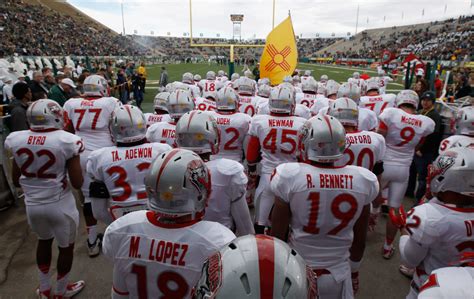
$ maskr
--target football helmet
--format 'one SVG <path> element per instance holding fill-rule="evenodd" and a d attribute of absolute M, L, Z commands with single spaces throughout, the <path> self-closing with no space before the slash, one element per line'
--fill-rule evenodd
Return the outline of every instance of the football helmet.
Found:
<path fill-rule="evenodd" d="M 305 70 L 304 75 L 305 76 L 311 76 L 311 70 Z"/>
<path fill-rule="evenodd" d="M 215 101 L 216 101 L 217 97 L 217 95 L 218 91 L 214 89 L 214 90 L 210 91 L 212 90 L 204 91 L 202 93 L 202 97 L 203 97 L 210 100 Z"/>
<path fill-rule="evenodd" d="M 354 101 L 347 97 L 341 97 L 331 102 L 328 111 L 328 115 L 332 116 L 339 120 L 342 125 L 358 127 L 358 106 Z"/>
<path fill-rule="evenodd" d="M 188 72 L 187 72 L 182 75 L 182 82 L 188 84 L 193 84 L 194 82 L 194 78 L 192 73 Z"/>
<path fill-rule="evenodd" d="M 293 79 L 292 77 L 288 75 L 287 77 L 286 75 L 283 79 L 283 83 L 288 83 L 292 84 L 293 80 Z"/>
<path fill-rule="evenodd" d="M 309 160 L 322 163 L 334 162 L 342 156 L 346 147 L 345 137 L 346 133 L 342 124 L 334 117 L 326 115 L 318 115 L 309 119 L 300 129 L 298 133 L 298 137 L 300 144 L 300 150 L 301 158 L 305 161 Z"/>
<path fill-rule="evenodd" d="M 417 108 L 419 103 L 419 99 L 418 95 L 415 91 L 411 90 L 402 90 L 397 94 L 396 99 L 396 106 L 398 107 L 404 104 L 407 104 L 413 106 L 416 110 Z"/>
<path fill-rule="evenodd" d="M 153 161 L 145 178 L 145 184 L 148 195 L 148 205 L 151 211 L 155 211 L 166 217 L 178 217 L 187 215 L 191 215 L 193 219 L 199 219 L 203 217 L 206 204 L 210 194 L 211 188 L 210 172 L 205 164 L 199 156 L 191 151 L 183 149 L 175 149 L 165 152 L 160 155 Z"/>
<path fill-rule="evenodd" d="M 308 78 L 306 81 L 305 79 L 301 86 L 302 91 L 308 93 L 316 93 L 318 88 L 318 85 L 316 81 L 312 78 Z"/>
<path fill-rule="evenodd" d="M 269 98 L 272 88 L 270 85 L 265 84 L 261 84 L 258 88 L 257 95 L 261 97 L 268 98 Z"/>
<path fill-rule="evenodd" d="M 474 136 L 474 107 L 472 106 L 468 106 L 460 109 L 458 112 L 456 123 L 456 130 L 457 134 L 472 136 Z"/>
<path fill-rule="evenodd" d="M 170 93 L 168 92 L 161 92 L 157 94 L 154 99 L 154 109 L 155 111 L 159 110 L 168 112 L 169 114 L 167 103 L 168 103 L 168 99 L 170 95 Z"/>
<path fill-rule="evenodd" d="M 176 124 L 176 143 L 179 147 L 194 151 L 198 154 L 202 154 L 206 153 L 217 154 L 219 150 L 219 146 L 220 136 L 216 121 L 213 117 L 202 111 L 196 110 L 184 114 Z"/>
<path fill-rule="evenodd" d="M 236 82 L 236 88 L 239 94 L 240 95 L 253 96 L 255 92 L 255 84 L 253 80 L 248 78 L 249 77 L 240 77 Z"/>
<path fill-rule="evenodd" d="M 270 85 L 270 83 L 271 83 L 269 78 L 260 78 L 257 83 L 258 86 L 263 85 Z"/>
<path fill-rule="evenodd" d="M 218 78 L 219 77 L 225 76 L 225 72 L 223 70 L 219 70 L 217 74 Z"/>
<path fill-rule="evenodd" d="M 201 81 L 202 78 L 201 77 L 199 74 L 195 74 L 193 78 L 195 82 L 197 82 Z"/>
<path fill-rule="evenodd" d="M 289 88 L 285 86 L 277 86 L 279 87 L 272 88 L 268 103 L 270 113 L 282 114 L 286 114 L 293 115 L 296 106 L 294 89 Z"/>
<path fill-rule="evenodd" d="M 169 113 L 171 118 L 178 119 L 184 114 L 195 109 L 195 104 L 188 91 L 178 90 L 173 92 L 169 95 L 167 105 L 167 109 Z"/>
<path fill-rule="evenodd" d="M 374 77 L 370 78 L 366 81 L 366 92 L 372 91 L 376 91 L 379 92 L 379 83 L 378 78 Z"/>
<path fill-rule="evenodd" d="M 241 77 L 240 76 L 238 73 L 233 73 L 231 76 L 231 81 L 234 82 Z"/>
<path fill-rule="evenodd" d="M 452 148 L 444 152 L 433 162 L 430 174 L 430 186 L 433 193 L 448 191 L 459 193 L 470 196 L 474 196 L 474 157 L 473 150 L 469 148 L 460 148 Z"/>
<path fill-rule="evenodd" d="M 360 77 L 360 73 L 358 72 L 354 72 L 353 75 L 354 80 L 355 79 L 359 79 Z"/>
<path fill-rule="evenodd" d="M 345 83 L 343 83 L 339 88 L 337 94 L 337 98 L 346 97 L 347 97 L 353 100 L 354 102 L 359 103 L 361 92 L 360 88 L 356 84 L 349 82 Z"/>
<path fill-rule="evenodd" d="M 301 83 L 301 79 L 298 75 L 294 75 L 292 78 L 292 83 L 295 85 L 299 83 Z"/>
<path fill-rule="evenodd" d="M 83 86 L 84 93 L 86 96 L 103 97 L 109 96 L 109 90 L 107 80 L 101 76 L 97 75 L 91 75 L 87 77 L 86 77 L 84 81 Z"/>
<path fill-rule="evenodd" d="M 236 111 L 237 108 L 238 110 L 239 96 L 237 93 L 233 88 L 229 87 L 224 87 L 226 88 L 221 88 L 217 93 L 217 99 L 216 104 L 217 110 L 228 111 Z"/>
<path fill-rule="evenodd" d="M 214 71 L 208 71 L 206 74 L 206 79 L 209 80 L 214 80 L 216 79 L 216 75 Z"/>
<path fill-rule="evenodd" d="M 29 123 L 30 129 L 35 130 L 60 129 L 63 129 L 65 124 L 65 114 L 63 108 L 55 101 L 48 99 L 41 99 L 32 103 L 28 108 L 26 112 L 27 122 Z"/>
<path fill-rule="evenodd" d="M 328 97 L 328 98 L 332 95 L 338 94 L 337 93 L 340 86 L 340 84 L 333 80 L 328 80 L 326 84 L 326 97 Z"/>
<path fill-rule="evenodd" d="M 322 75 L 320 78 L 320 82 L 323 83 L 327 82 L 328 80 L 328 76 L 326 75 Z"/>
<path fill-rule="evenodd" d="M 317 94 L 321 95 L 325 95 L 326 93 L 326 86 L 325 88 L 324 84 L 318 83 Z"/>
<path fill-rule="evenodd" d="M 317 298 L 317 282 L 315 274 L 306 264 L 301 256 L 284 242 L 276 238 L 264 235 L 246 235 L 236 239 L 208 258 L 203 267 L 200 278 L 193 290 L 192 298 L 196 299 L 213 298 L 261 298 L 262 288 L 268 288 L 277 298 Z"/>
<path fill-rule="evenodd" d="M 114 110 L 109 121 L 109 127 L 113 140 L 116 144 L 119 143 L 131 143 L 139 141 L 145 139 L 146 135 L 146 120 L 144 115 L 138 107 L 130 105 L 123 105 L 114 109 Z"/>
<path fill-rule="evenodd" d="M 251 79 L 252 77 L 252 72 L 250 70 L 246 70 L 244 73 L 244 76 Z"/>

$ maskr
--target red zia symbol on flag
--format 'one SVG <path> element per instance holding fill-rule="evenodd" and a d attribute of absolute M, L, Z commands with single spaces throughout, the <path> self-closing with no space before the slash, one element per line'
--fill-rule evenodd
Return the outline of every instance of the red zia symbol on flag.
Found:
<path fill-rule="evenodd" d="M 291 50 L 289 46 L 286 46 L 280 53 L 273 44 L 270 44 L 267 49 L 268 54 L 272 57 L 272 60 L 265 65 L 265 70 L 269 72 L 273 70 L 278 66 L 280 66 L 283 70 L 288 71 L 290 70 L 290 65 L 286 62 L 285 58 L 291 53 Z"/>

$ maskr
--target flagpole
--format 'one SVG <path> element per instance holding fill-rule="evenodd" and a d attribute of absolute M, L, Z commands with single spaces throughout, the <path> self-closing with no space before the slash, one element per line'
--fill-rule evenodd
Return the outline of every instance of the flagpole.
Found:
<path fill-rule="evenodd" d="M 125 28 L 124 17 L 123 4 L 123 0 L 121 2 L 121 12 L 122 18 L 123 32 L 124 37 L 125 35 Z"/>
<path fill-rule="evenodd" d="M 359 3 L 357 9 L 356 23 L 355 34 L 353 35 L 356 35 L 358 30 L 359 14 Z"/>
<path fill-rule="evenodd" d="M 275 0 L 273 0 L 273 9 L 272 24 L 272 29 L 274 29 L 275 17 Z"/>

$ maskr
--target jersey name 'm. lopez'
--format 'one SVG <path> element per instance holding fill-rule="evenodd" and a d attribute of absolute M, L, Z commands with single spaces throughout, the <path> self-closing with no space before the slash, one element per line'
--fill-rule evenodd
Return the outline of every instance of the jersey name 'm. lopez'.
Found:
<path fill-rule="evenodd" d="M 151 147 L 146 147 L 148 148 L 137 148 L 127 149 L 125 152 L 124 159 L 129 160 L 133 159 L 148 158 L 152 158 L 152 155 L 153 151 Z M 111 152 L 112 156 L 112 160 L 113 162 L 122 160 L 117 150 Z"/>
<path fill-rule="evenodd" d="M 407 116 L 402 116 L 401 118 L 401 122 L 404 123 L 408 124 L 413 126 L 422 127 L 422 121 L 418 119 L 414 118 L 406 117 Z"/>
<path fill-rule="evenodd" d="M 293 127 L 293 120 L 287 119 L 269 119 L 268 122 L 269 126 L 272 127 Z"/>
<path fill-rule="evenodd" d="M 150 240 L 146 239 L 145 243 L 149 243 L 149 251 L 147 258 L 152 261 L 156 261 L 161 263 L 165 263 L 173 265 L 184 266 L 186 265 L 184 260 L 189 246 L 188 244 L 175 243 L 162 240 L 151 239 L 150 243 L 148 242 Z M 140 246 L 141 236 L 131 236 L 130 240 L 129 253 L 129 257 L 138 259 L 142 258 L 140 251 Z"/>

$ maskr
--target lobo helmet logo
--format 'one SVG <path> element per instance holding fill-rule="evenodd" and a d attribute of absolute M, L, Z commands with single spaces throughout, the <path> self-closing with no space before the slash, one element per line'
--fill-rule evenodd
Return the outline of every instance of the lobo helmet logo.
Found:
<path fill-rule="evenodd" d="M 450 151 L 446 151 L 448 152 L 443 153 L 437 160 L 435 164 L 434 174 L 437 175 L 443 174 L 451 167 L 455 164 L 455 160 L 457 156 L 457 153 Z"/>
<path fill-rule="evenodd" d="M 189 162 L 187 167 L 188 171 L 189 179 L 193 185 L 204 198 L 207 197 L 210 190 L 210 180 L 208 172 L 204 163 L 200 160 L 193 160 Z"/>

